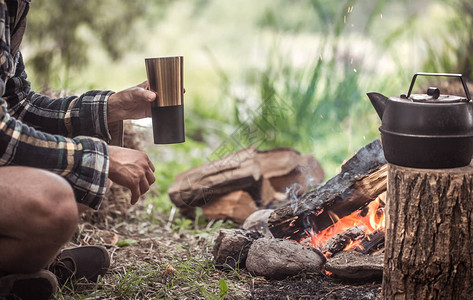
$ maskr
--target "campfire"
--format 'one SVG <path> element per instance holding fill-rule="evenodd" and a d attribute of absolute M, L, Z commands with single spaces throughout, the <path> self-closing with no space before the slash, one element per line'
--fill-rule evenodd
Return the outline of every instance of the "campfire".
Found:
<path fill-rule="evenodd" d="M 298 242 L 320 249 L 324 255 L 328 258 L 341 251 L 355 250 L 366 254 L 371 253 L 382 248 L 384 241 L 384 231 L 385 223 L 384 206 L 385 192 L 378 196 L 375 200 L 369 203 L 365 208 L 358 210 L 347 216 L 340 218 L 335 214 L 328 212 L 334 224 L 316 234 L 313 230 L 307 233 L 308 237 Z"/>
<path fill-rule="evenodd" d="M 260 152 L 253 148 L 249 148 L 178 175 L 169 192 L 171 198 L 184 214 L 192 212 L 195 206 L 203 206 L 203 212 L 210 218 L 229 218 L 242 223 L 242 230 L 222 230 L 215 243 L 214 254 L 216 265 L 231 267 L 245 267 L 254 274 L 277 278 L 307 272 L 324 272 L 345 278 L 371 278 L 381 276 L 384 241 L 384 212 L 386 181 L 386 162 L 378 140 L 367 145 L 343 165 L 340 174 L 313 189 L 318 184 L 322 181 L 320 164 L 311 156 L 304 156 L 288 148 L 283 148 Z"/>

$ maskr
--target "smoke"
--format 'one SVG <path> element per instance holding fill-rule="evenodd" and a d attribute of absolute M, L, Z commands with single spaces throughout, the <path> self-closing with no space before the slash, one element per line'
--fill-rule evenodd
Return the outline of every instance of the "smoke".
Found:
<path fill-rule="evenodd" d="M 301 195 L 307 192 L 313 186 L 316 179 L 312 176 L 311 172 L 311 168 L 307 165 L 302 165 L 297 167 L 297 171 L 301 174 L 305 174 L 305 180 L 304 184 L 298 183 L 293 183 L 290 187 L 286 188 L 285 195 L 286 193 L 286 197 L 290 202 L 291 208 L 294 215 L 301 209 L 307 209 L 308 207 L 302 199 Z"/>

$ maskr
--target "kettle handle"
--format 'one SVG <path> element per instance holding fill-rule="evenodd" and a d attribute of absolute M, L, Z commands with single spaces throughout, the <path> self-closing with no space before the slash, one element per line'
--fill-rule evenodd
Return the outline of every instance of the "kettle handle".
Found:
<path fill-rule="evenodd" d="M 409 98 L 411 94 L 415 81 L 418 75 L 427 76 L 438 76 L 455 77 L 459 77 L 461 80 L 468 101 L 470 101 L 471 97 L 467 86 L 462 76 L 462 74 L 440 73 L 430 73 L 418 72 L 413 76 L 409 89 L 407 96 L 407 98 Z"/>

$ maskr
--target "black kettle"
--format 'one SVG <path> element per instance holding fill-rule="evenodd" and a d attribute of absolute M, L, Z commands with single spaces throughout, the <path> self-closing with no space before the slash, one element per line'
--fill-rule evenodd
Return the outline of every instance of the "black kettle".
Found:
<path fill-rule="evenodd" d="M 382 144 L 386 160 L 390 163 L 401 166 L 417 168 L 432 169 L 461 167 L 469 164 L 473 154 L 473 105 L 468 88 L 461 74 L 435 73 L 416 73 L 411 82 L 408 93 L 388 98 L 378 93 L 367 93 L 369 98 L 382 121 L 380 129 Z M 427 76 L 438 76 L 457 77 L 461 79 L 466 97 L 441 94 L 438 88 L 430 87 L 425 94 L 411 94 L 416 79 L 418 75 Z"/>

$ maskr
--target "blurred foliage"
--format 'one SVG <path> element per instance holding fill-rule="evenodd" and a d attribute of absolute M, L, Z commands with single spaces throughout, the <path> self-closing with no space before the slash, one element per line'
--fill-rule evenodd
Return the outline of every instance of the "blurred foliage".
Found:
<path fill-rule="evenodd" d="M 430 1 L 424 1 L 423 10 L 419 11 L 407 10 L 408 15 L 403 22 L 398 23 L 385 35 L 383 44 L 386 49 L 396 47 L 401 43 L 407 41 L 411 46 L 410 58 L 415 58 L 414 65 L 426 72 L 453 73 L 458 73 L 462 74 L 471 81 L 473 76 L 473 36 L 470 32 L 473 25 L 473 3 L 469 0 L 434 0 Z M 397 62 L 399 66 L 409 61 L 409 57 L 404 56 L 400 56 Z"/>
<path fill-rule="evenodd" d="M 145 0 L 104 0 L 100 1 L 84 0 L 36 0 L 32 2 L 30 12 L 28 16 L 28 30 L 25 38 L 27 43 L 34 49 L 34 53 L 28 57 L 28 65 L 33 68 L 41 85 L 48 86 L 54 73 L 64 71 L 64 77 L 68 79 L 69 73 L 79 69 L 88 63 L 90 54 L 88 50 L 91 45 L 98 44 L 104 49 L 113 60 L 118 60 L 125 53 L 136 50 L 138 42 L 135 23 L 144 17 L 151 5 L 165 4 L 169 1 L 163 0 L 155 1 L 151 4 Z"/>
<path fill-rule="evenodd" d="M 164 160 L 159 156 L 159 197 L 163 197 L 175 174 L 205 161 L 216 158 L 252 144 L 262 149 L 280 146 L 291 146 L 302 152 L 315 154 L 330 176 L 337 172 L 336 168 L 359 148 L 380 135 L 377 128 L 381 123 L 366 97 L 366 92 L 377 91 L 388 95 L 405 92 L 415 71 L 472 73 L 473 37 L 470 32 L 473 21 L 473 4 L 467 0 L 332 1 L 328 0 L 239 0 L 238 5 L 230 0 L 171 0 L 148 1 L 105 0 L 100 2 L 84 1 L 34 0 L 32 4 L 27 34 L 29 66 L 35 67 L 35 81 L 51 82 L 51 74 L 59 74 L 64 78 L 81 77 L 75 71 L 87 65 L 83 76 L 101 83 L 92 88 L 108 87 L 124 77 L 136 79 L 144 75 L 142 59 L 146 55 L 184 55 L 186 59 L 186 119 L 187 147 L 176 146 L 174 153 Z M 104 60 L 102 50 L 113 60 Z"/>
<path fill-rule="evenodd" d="M 460 73 L 472 80 L 473 80 L 473 36 L 470 29 L 473 28 L 473 2 L 470 0 L 448 0 L 446 1 L 441 1 L 440 5 L 445 7 L 452 13 L 446 14 L 443 28 L 433 32 L 428 32 L 429 36 L 424 37 L 427 45 L 427 60 L 425 64 L 425 69 L 429 71 L 438 72 Z M 437 43 L 439 39 L 442 43 Z"/>

